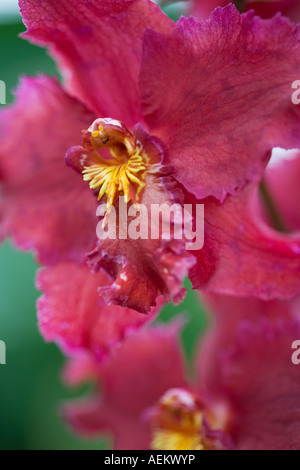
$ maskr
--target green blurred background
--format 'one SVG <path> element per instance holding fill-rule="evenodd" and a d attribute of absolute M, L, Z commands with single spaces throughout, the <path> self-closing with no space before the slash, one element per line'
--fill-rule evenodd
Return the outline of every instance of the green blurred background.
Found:
<path fill-rule="evenodd" d="M 60 373 L 65 360 L 55 344 L 45 344 L 38 330 L 36 316 L 36 300 L 39 294 L 33 285 L 37 266 L 31 254 L 17 252 L 7 241 L 0 249 L 0 340 L 5 341 L 7 350 L 7 364 L 0 367 L 0 450 L 11 449 L 17 450 L 28 449 L 105 449 L 105 442 L 100 440 L 88 441 L 81 440 L 67 429 L 59 416 L 58 406 L 65 399 L 79 396 L 85 390 L 69 390 L 60 382 Z M 7 105 L 14 100 L 11 91 L 15 88 L 21 75 L 34 75 L 40 72 L 52 75 L 57 74 L 55 65 L 43 49 L 38 48 L 19 38 L 18 34 L 25 29 L 18 14 L 4 14 L 4 9 L 0 5 L 0 79 L 7 84 Z M 189 291 L 185 300 L 178 308 L 171 305 L 166 306 L 157 321 L 168 321 L 178 313 L 185 312 L 188 320 L 182 335 L 185 352 L 190 363 L 198 337 L 205 325 L 205 319 L 194 293 Z M 16 2 L 9 0 L 11 5 Z"/>

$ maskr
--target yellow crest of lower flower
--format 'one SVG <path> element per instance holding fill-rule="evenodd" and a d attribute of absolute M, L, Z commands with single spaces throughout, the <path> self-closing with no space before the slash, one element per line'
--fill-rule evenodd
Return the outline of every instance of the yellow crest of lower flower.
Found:
<path fill-rule="evenodd" d="M 203 444 L 201 443 L 201 439 L 198 432 L 193 431 L 189 432 L 183 432 L 168 430 L 158 430 L 154 433 L 151 445 L 152 450 L 204 450 Z"/>
<path fill-rule="evenodd" d="M 151 422 L 152 432 L 151 448 L 154 450 L 206 450 L 202 440 L 203 415 L 195 396 L 187 391 L 180 389 L 171 389 L 161 398 L 154 410 Z"/>

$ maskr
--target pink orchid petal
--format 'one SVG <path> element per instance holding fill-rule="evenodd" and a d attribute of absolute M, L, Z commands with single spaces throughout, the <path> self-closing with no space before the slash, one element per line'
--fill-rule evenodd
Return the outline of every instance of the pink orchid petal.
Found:
<path fill-rule="evenodd" d="M 191 4 L 190 14 L 201 20 L 206 19 L 209 17 L 213 10 L 214 10 L 218 7 L 224 7 L 228 5 L 230 3 L 234 3 L 227 0 L 193 0 Z"/>
<path fill-rule="evenodd" d="M 293 321 L 283 321 L 274 326 L 267 323 L 243 325 L 235 343 L 224 357 L 224 385 L 231 400 L 237 410 L 236 420 L 233 424 L 233 437 L 239 450 L 249 449 L 262 450 L 299 450 L 300 416 L 300 379 L 298 367 L 292 363 L 292 343 L 300 338 L 300 326 L 299 318 Z"/>
<path fill-rule="evenodd" d="M 267 301 L 275 298 L 288 299 L 300 292 L 300 238 L 299 233 L 291 234 L 278 233 L 262 221 L 258 198 L 258 190 L 256 186 L 250 185 L 240 193 L 239 197 L 228 197 L 222 205 L 211 198 L 203 201 L 205 208 L 205 226 L 206 230 L 204 248 L 197 252 L 193 252 L 197 259 L 197 263 L 190 272 L 190 277 L 193 283 L 194 288 L 202 288 L 210 292 L 241 296 L 255 296 Z"/>
<path fill-rule="evenodd" d="M 204 340 L 200 346 L 198 356 L 198 373 L 201 390 L 216 396 L 222 397 L 223 391 L 220 387 L 219 379 L 222 374 L 223 363 L 222 362 L 222 355 L 232 343 L 240 327 L 246 322 L 251 322 L 254 324 L 262 322 L 268 322 L 268 324 L 277 323 L 281 321 L 291 321 L 296 315 L 298 310 L 299 304 L 298 300 L 286 301 L 273 300 L 271 301 L 265 301 L 251 297 L 242 298 L 222 295 L 210 294 L 201 294 L 200 297 L 206 308 L 211 314 L 210 318 L 212 325 Z"/>
<path fill-rule="evenodd" d="M 74 99 L 67 95 L 56 81 L 47 77 L 23 78 L 16 94 L 16 103 L 2 111 L 1 118 L 0 166 L 1 170 L 1 202 L 0 206 L 1 228 L 1 237 L 12 236 L 16 244 L 23 249 L 32 249 L 36 251 L 39 261 L 50 264 L 63 259 L 81 260 L 85 254 L 93 245 L 95 237 L 96 207 L 93 196 L 82 180 L 65 165 L 64 156 L 69 147 L 76 142 L 80 143 L 81 133 L 94 116 Z"/>
<path fill-rule="evenodd" d="M 249 0 L 245 0 L 245 10 L 249 10 L 254 9 L 256 14 L 263 18 L 270 18 L 280 11 L 285 16 L 289 16 L 294 22 L 298 22 L 300 18 L 300 9 L 298 0 L 261 0 L 255 1 Z M 206 19 L 213 10 L 219 6 L 223 7 L 231 3 L 240 3 L 227 0 L 194 0 L 191 5 L 191 9 L 190 13 L 200 19 Z"/>
<path fill-rule="evenodd" d="M 91 399 L 71 404 L 65 408 L 64 415 L 74 429 L 88 436 L 109 431 L 115 438 L 114 449 L 129 450 L 149 449 L 150 438 L 149 429 L 145 414 L 169 388 L 186 387 L 183 362 L 177 339 L 179 323 L 166 326 L 157 326 L 145 331 L 140 331 L 129 337 L 108 361 L 102 363 L 99 373 L 101 377 L 101 397 L 97 396 Z"/>
<path fill-rule="evenodd" d="M 160 299 L 156 308 L 151 309 L 150 315 L 142 315 L 135 311 L 117 306 L 108 306 L 98 292 L 99 286 L 109 283 L 107 276 L 100 272 L 96 275 L 90 272 L 89 268 L 85 266 L 80 267 L 72 263 L 61 263 L 53 267 L 40 270 L 37 283 L 38 287 L 44 294 L 38 301 L 38 312 L 40 328 L 45 340 L 58 342 L 63 350 L 69 353 L 91 352 L 96 358 L 101 359 L 127 335 L 130 331 L 138 328 L 152 320 L 157 314 L 162 304 Z"/>
<path fill-rule="evenodd" d="M 23 36 L 38 44 L 48 46 L 52 55 L 58 60 L 68 90 L 92 109 L 100 116 L 109 116 L 124 121 L 128 126 L 132 126 L 140 120 L 141 114 L 139 100 L 138 82 L 144 29 L 149 26 L 160 32 L 169 32 L 173 24 L 154 3 L 148 0 L 70 0 L 66 2 L 55 2 L 48 0 L 20 0 L 21 13 L 28 30 Z"/>
<path fill-rule="evenodd" d="M 62 374 L 62 378 L 64 382 L 70 386 L 78 386 L 79 384 L 83 384 L 90 381 L 94 381 L 97 376 L 99 372 L 99 363 L 96 361 L 94 356 L 87 351 L 82 351 L 70 357 L 69 357 L 68 361 L 63 370 Z"/>
<path fill-rule="evenodd" d="M 238 449 L 295 450 L 299 448 L 300 414 L 300 381 L 298 368 L 291 362 L 292 351 L 291 347 L 293 342 L 300 337 L 300 330 L 299 319 L 292 322 L 284 322 L 276 327 L 267 324 L 260 325 L 244 324 L 239 336 L 235 343 L 223 359 L 224 386 L 232 402 L 238 411 L 236 421 L 233 425 L 233 432 L 236 443 Z"/>
<path fill-rule="evenodd" d="M 206 338 L 204 344 L 199 350 L 198 375 L 202 390 L 209 392 L 214 400 L 222 398 L 231 408 L 230 431 L 237 449 L 248 450 L 290 450 L 299 448 L 300 384 L 299 368 L 292 361 L 292 343 L 300 338 L 299 299 L 286 302 L 278 301 L 266 302 L 249 298 L 243 299 L 221 296 L 209 296 L 207 299 L 215 315 L 215 324 Z"/>
<path fill-rule="evenodd" d="M 266 170 L 265 181 L 272 198 L 277 211 L 284 227 L 288 231 L 300 231 L 300 211 L 299 207 L 300 195 L 300 151 L 293 153 L 293 158 L 289 159 L 285 159 L 273 165 Z"/>
<path fill-rule="evenodd" d="M 292 103 L 292 84 L 300 74 L 300 53 L 298 29 L 280 16 L 268 21 L 261 20 L 250 12 L 241 16 L 233 5 L 217 9 L 207 21 L 199 22 L 193 18 L 188 19 L 182 18 L 177 24 L 172 35 L 163 35 L 147 29 L 145 38 L 143 64 L 141 74 L 141 93 L 144 115 L 152 133 L 157 136 L 168 146 L 169 160 L 173 167 L 176 179 L 199 198 L 211 195 L 223 201 L 227 193 L 234 194 L 249 181 L 255 181 L 261 177 L 273 147 L 291 148 L 300 147 L 299 121 L 299 108 Z"/>
<path fill-rule="evenodd" d="M 298 0 L 279 0 L 269 1 L 263 0 L 257 1 L 249 1 L 248 6 L 247 4 L 247 9 L 254 9 L 256 14 L 264 18 L 269 18 L 276 14 L 277 12 L 281 12 L 284 16 L 288 16 L 295 22 L 299 22 L 300 18 L 300 6 Z"/>

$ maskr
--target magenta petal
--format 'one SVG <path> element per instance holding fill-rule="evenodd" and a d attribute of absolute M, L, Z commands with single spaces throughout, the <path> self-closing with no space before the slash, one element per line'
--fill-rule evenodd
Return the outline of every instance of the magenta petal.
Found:
<path fill-rule="evenodd" d="M 291 234 L 285 234 L 277 232 L 270 227 L 262 220 L 258 197 L 258 190 L 256 186 L 249 185 L 237 197 L 229 196 L 223 204 L 217 202 L 212 198 L 204 199 L 206 236 L 203 250 L 193 253 L 197 259 L 197 263 L 190 272 L 190 277 L 195 288 L 203 288 L 210 292 L 241 296 L 254 296 L 266 300 L 270 300 L 276 298 L 287 299 L 300 293 L 300 238 L 299 233 Z"/>
<path fill-rule="evenodd" d="M 293 153 L 293 158 L 289 159 L 285 159 L 273 165 L 266 170 L 265 181 L 285 230 L 290 231 L 300 231 L 300 212 L 299 208 L 300 194 L 300 151 Z"/>
<path fill-rule="evenodd" d="M 200 373 L 202 385 L 216 398 L 221 396 L 231 407 L 230 431 L 237 449 L 254 450 L 284 450 L 299 449 L 300 415 L 300 384 L 299 367 L 292 362 L 292 343 L 300 338 L 300 324 L 299 317 L 295 316 L 299 311 L 299 299 L 288 302 L 266 302 L 250 299 L 241 299 L 211 296 L 211 300 L 216 314 L 216 323 L 207 339 L 204 347 L 200 351 Z"/>
<path fill-rule="evenodd" d="M 20 0 L 21 13 L 28 31 L 24 36 L 38 44 L 49 46 L 51 54 L 58 59 L 65 81 L 68 90 L 95 111 L 97 115 L 106 116 L 111 116 L 124 122 L 130 127 L 140 120 L 141 115 L 139 102 L 138 79 L 141 57 L 143 32 L 147 25 L 161 32 L 169 32 L 173 23 L 161 11 L 155 4 L 147 0 L 71 0 L 62 2 L 46 0 Z"/>
<path fill-rule="evenodd" d="M 243 2 L 235 1 L 237 2 L 231 2 L 228 0 L 193 0 L 191 4 L 191 14 L 200 19 L 206 19 L 213 10 L 219 6 L 223 7 L 230 3 L 244 4 L 244 10 L 250 10 L 254 9 L 256 14 L 263 18 L 270 18 L 280 11 L 285 16 L 289 16 L 294 22 L 298 22 L 300 18 L 300 9 L 298 0 L 246 0 Z"/>
<path fill-rule="evenodd" d="M 247 449 L 265 450 L 298 450 L 300 443 L 299 439 L 300 427 L 300 379 L 298 367 L 292 363 L 292 343 L 300 337 L 300 328 L 299 319 L 292 321 L 283 321 L 276 325 L 266 324 L 244 324 L 235 343 L 224 358 L 224 385 L 237 410 L 236 421 L 233 425 L 233 437 L 239 450 Z"/>
<path fill-rule="evenodd" d="M 172 325 L 155 327 L 145 331 L 141 331 L 129 337 L 108 361 L 104 362 L 99 371 L 100 385 L 102 392 L 87 401 L 70 404 L 66 408 L 64 414 L 71 425 L 76 430 L 87 435 L 94 435 L 103 432 L 110 432 L 115 438 L 114 449 L 129 450 L 149 449 L 150 437 L 148 424 L 145 418 L 145 414 L 168 389 L 178 387 L 186 388 L 187 384 L 184 378 L 184 367 L 182 357 L 177 338 L 178 330 L 178 323 Z"/>
<path fill-rule="evenodd" d="M 262 1 L 258 0 L 256 1 L 254 0 L 249 2 L 248 6 L 247 4 L 247 9 L 254 9 L 256 14 L 264 18 L 268 18 L 274 16 L 277 12 L 281 12 L 284 16 L 288 16 L 295 22 L 299 22 L 300 18 L 300 6 L 298 0 L 280 0 Z"/>
<path fill-rule="evenodd" d="M 152 320 L 158 312 L 163 302 L 158 301 L 158 307 L 151 309 L 150 315 L 142 315 L 130 309 L 116 306 L 107 306 L 103 299 L 97 292 L 98 287 L 109 282 L 107 276 L 102 273 L 94 274 L 85 266 L 79 267 L 71 263 L 61 263 L 53 267 L 44 269 L 39 273 L 37 283 L 38 287 L 44 294 L 38 301 L 39 324 L 43 335 L 47 341 L 55 341 L 60 344 L 63 350 L 74 353 L 84 351 L 92 352 L 94 356 L 100 359 L 122 340 L 127 333 Z"/>
<path fill-rule="evenodd" d="M 99 363 L 96 361 L 94 356 L 87 351 L 77 353 L 68 359 L 68 361 L 64 368 L 62 375 L 63 381 L 70 386 L 76 386 L 85 383 L 89 381 L 94 381 L 98 374 Z"/>
<path fill-rule="evenodd" d="M 221 296 L 210 296 L 208 299 L 216 316 L 216 323 L 200 351 L 199 361 L 201 382 L 205 389 L 215 396 L 222 397 L 230 403 L 232 408 L 231 431 L 238 449 L 299 449 L 299 420 L 300 386 L 298 368 L 291 361 L 293 351 L 291 347 L 294 340 L 299 337 L 300 329 L 299 319 L 295 318 L 299 308 L 299 300 L 284 302 L 277 301 L 265 302 L 249 298 L 243 299 Z"/>
<path fill-rule="evenodd" d="M 220 7 L 224 7 L 230 3 L 232 3 L 228 0 L 193 0 L 191 4 L 191 9 L 190 13 L 197 18 L 201 20 L 203 19 L 207 19 L 213 10 L 220 6 Z"/>
<path fill-rule="evenodd" d="M 200 378 L 200 385 L 206 392 L 215 395 L 222 395 L 223 391 L 220 387 L 220 378 L 223 369 L 222 356 L 231 344 L 239 329 L 244 323 L 251 322 L 258 325 L 261 322 L 275 323 L 282 321 L 290 321 L 296 316 L 299 304 L 298 300 L 286 301 L 278 301 L 280 300 L 266 301 L 260 300 L 253 297 L 242 298 L 222 295 L 209 294 L 201 295 L 201 301 L 204 302 L 206 309 L 211 312 L 213 321 L 213 326 L 210 331 L 206 334 L 199 350 L 198 374 Z"/>
<path fill-rule="evenodd" d="M 291 148 L 300 147 L 299 127 L 300 123 L 299 108 L 292 103 L 292 84 L 300 74 L 300 54 L 298 29 L 287 20 L 279 16 L 267 21 L 262 20 L 251 13 L 240 15 L 233 5 L 223 9 L 218 8 L 207 21 L 199 22 L 193 18 L 180 20 L 171 35 L 163 35 L 150 30 L 146 31 L 140 87 L 144 114 L 152 133 L 158 136 L 168 146 L 170 162 L 175 170 L 175 178 L 200 199 L 211 194 L 222 201 L 228 193 L 233 194 L 249 181 L 257 180 L 262 174 L 273 147 Z"/>
<path fill-rule="evenodd" d="M 12 236 L 17 245 L 24 249 L 33 249 L 42 263 L 53 263 L 60 259 L 68 259 L 81 260 L 94 243 L 96 220 L 96 204 L 90 191 L 72 170 L 66 167 L 64 156 L 70 146 L 80 142 L 81 130 L 87 127 L 94 116 L 74 99 L 67 95 L 55 80 L 45 77 L 23 79 L 17 91 L 16 103 L 4 110 L 1 114 L 0 166 L 1 170 L 1 202 L 0 206 L 1 228 L 1 237 Z"/>

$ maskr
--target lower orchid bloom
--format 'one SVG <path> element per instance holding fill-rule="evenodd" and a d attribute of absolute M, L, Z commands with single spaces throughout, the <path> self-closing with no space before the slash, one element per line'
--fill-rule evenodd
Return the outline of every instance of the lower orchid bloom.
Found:
<path fill-rule="evenodd" d="M 173 325 L 154 327 L 130 336 L 108 361 L 100 364 L 88 357 L 73 358 L 65 372 L 65 379 L 73 385 L 92 378 L 96 384 L 96 390 L 90 398 L 65 405 L 64 414 L 71 427 L 79 433 L 88 437 L 104 435 L 112 437 L 113 448 L 123 450 L 153 449 L 158 450 L 286 450 L 299 448 L 299 434 L 300 384 L 298 367 L 292 361 L 293 343 L 300 338 L 299 302 L 266 302 L 255 299 L 240 299 L 216 295 L 213 299 L 216 320 L 198 353 L 196 372 L 192 381 L 186 378 L 185 367 L 177 337 L 177 328 Z"/>
<path fill-rule="evenodd" d="M 178 339 L 179 322 L 169 326 L 156 326 L 146 330 L 141 330 L 127 338 L 108 360 L 100 363 L 95 361 L 89 356 L 80 356 L 71 360 L 65 371 L 65 379 L 70 384 L 76 385 L 88 379 L 93 379 L 97 385 L 97 390 L 93 396 L 80 402 L 69 404 L 64 409 L 64 415 L 72 428 L 84 436 L 89 438 L 104 435 L 113 439 L 113 448 L 119 450 L 145 450 L 149 449 L 162 450 L 198 450 L 206 448 L 217 449 L 231 448 L 230 436 L 226 432 L 226 410 L 219 404 L 208 402 L 196 386 L 188 381 L 185 372 L 185 366 Z"/>
<path fill-rule="evenodd" d="M 20 0 L 21 12 L 28 30 L 24 35 L 35 43 L 49 48 L 50 53 L 57 61 L 64 79 L 62 85 L 49 78 L 23 79 L 14 105 L 3 111 L 1 119 L 0 167 L 1 189 L 1 237 L 11 236 L 20 248 L 34 250 L 39 261 L 46 267 L 39 276 L 38 284 L 44 295 L 39 303 L 39 319 L 45 338 L 57 341 L 67 349 L 82 348 L 95 351 L 97 357 L 121 339 L 126 331 L 152 319 L 163 301 L 180 301 L 185 293 L 181 283 L 188 272 L 195 288 L 240 295 L 254 295 L 265 298 L 289 298 L 300 291 L 300 239 L 279 234 L 263 225 L 256 210 L 255 195 L 273 147 L 300 148 L 299 108 L 291 102 L 292 84 L 300 73 L 299 30 L 280 16 L 266 22 L 250 13 L 242 15 L 232 6 L 217 9 L 206 22 L 183 18 L 176 24 L 167 18 L 156 5 L 147 0 L 86 0 L 63 2 Z M 108 239 L 100 242 L 96 236 L 98 198 L 111 212 L 120 196 L 129 210 L 142 205 L 147 208 L 160 202 L 170 206 L 173 202 L 205 205 L 205 244 L 202 250 L 187 251 L 185 239 Z M 150 312 L 150 316 L 140 316 L 135 312 Z"/>
<path fill-rule="evenodd" d="M 299 450 L 300 417 L 299 412 L 300 396 L 299 361 L 294 359 L 299 357 L 299 352 L 295 351 L 295 345 L 299 344 L 300 332 L 299 301 L 298 297 L 290 301 L 272 301 L 266 302 L 251 298 L 240 299 L 226 296 L 210 296 L 207 300 L 215 318 L 214 324 L 201 347 L 197 372 L 202 378 L 203 393 L 208 392 L 217 397 L 224 396 L 224 390 L 231 405 L 236 411 L 231 420 L 232 429 L 231 434 L 237 449 L 246 450 Z"/>
<path fill-rule="evenodd" d="M 198 18 L 203 19 L 207 18 L 213 10 L 219 6 L 223 7 L 233 2 L 240 12 L 243 12 L 254 9 L 255 13 L 263 18 L 270 18 L 279 12 L 283 15 L 291 18 L 295 22 L 300 22 L 300 6 L 298 0 L 237 0 L 233 1 L 225 0 L 193 0 L 190 12 Z"/>

